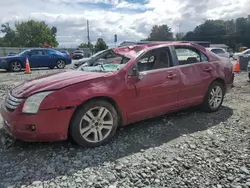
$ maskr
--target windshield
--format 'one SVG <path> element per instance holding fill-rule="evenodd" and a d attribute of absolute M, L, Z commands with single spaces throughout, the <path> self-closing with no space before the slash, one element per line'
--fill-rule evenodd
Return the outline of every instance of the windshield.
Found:
<path fill-rule="evenodd" d="M 250 53 L 250 49 L 248 49 L 246 50 L 241 53 L 246 54 Z"/>
<path fill-rule="evenodd" d="M 101 64 L 103 65 L 91 66 L 85 66 L 81 67 L 80 71 L 81 69 L 81 71 L 90 72 L 113 72 L 121 69 L 126 65 L 124 64 Z"/>
<path fill-rule="evenodd" d="M 18 54 L 20 56 L 26 56 L 29 51 L 30 53 L 30 50 L 26 50 Z"/>
<path fill-rule="evenodd" d="M 113 56 L 109 56 L 104 58 L 98 58 L 91 62 L 92 63 L 87 62 L 81 65 L 77 70 L 91 72 L 113 72 L 122 69 L 130 59 L 128 58 L 127 57 L 112 53 Z"/>

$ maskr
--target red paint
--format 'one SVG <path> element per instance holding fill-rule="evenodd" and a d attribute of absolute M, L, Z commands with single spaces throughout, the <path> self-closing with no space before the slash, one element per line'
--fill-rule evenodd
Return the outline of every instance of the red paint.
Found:
<path fill-rule="evenodd" d="M 224 80 L 228 89 L 232 86 L 234 79 L 234 75 L 232 72 L 232 64 L 225 60 L 221 60 L 201 46 L 186 43 L 174 42 L 169 42 L 160 44 L 158 43 L 128 47 L 123 47 L 114 49 L 115 52 L 131 58 L 131 60 L 127 63 L 123 69 L 110 73 L 80 72 L 82 71 L 67 71 L 60 73 L 55 73 L 27 81 L 11 90 L 11 94 L 16 97 L 26 98 L 31 95 L 38 92 L 52 90 L 57 90 L 51 94 L 41 103 L 39 112 L 35 115 L 26 115 L 22 113 L 23 101 L 14 112 L 6 110 L 3 103 L 0 109 L 1 115 L 11 126 L 11 133 L 16 137 L 23 140 L 36 141 L 50 141 L 63 140 L 67 139 L 69 122 L 74 112 L 76 107 L 88 100 L 97 97 L 107 97 L 115 101 L 121 113 L 123 121 L 121 125 L 124 125 L 141 120 L 160 115 L 183 108 L 199 104 L 201 103 L 210 83 L 217 78 Z M 141 80 L 137 80 L 135 76 L 128 76 L 128 73 L 136 61 L 138 55 L 151 49 L 171 45 L 192 46 L 206 54 L 209 58 L 210 62 L 197 63 L 183 66 L 179 66 L 145 72 Z M 36 131 L 27 130 L 28 125 L 36 125 Z M 71 108 L 63 109 L 67 107 Z"/>

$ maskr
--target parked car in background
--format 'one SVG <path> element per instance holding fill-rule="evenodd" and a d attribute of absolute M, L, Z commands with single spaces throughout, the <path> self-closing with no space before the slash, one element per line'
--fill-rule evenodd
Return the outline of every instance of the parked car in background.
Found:
<path fill-rule="evenodd" d="M 32 68 L 44 67 L 48 67 L 52 69 L 55 67 L 60 68 L 58 69 L 63 69 L 66 65 L 71 64 L 71 60 L 70 57 L 66 56 L 60 52 L 52 49 L 44 48 L 40 48 L 36 49 L 30 49 L 26 50 L 15 56 L 11 56 L 5 57 L 0 58 L 0 69 L 5 69 L 9 71 L 16 72 L 21 71 L 22 68 L 25 68 L 26 62 L 26 57 L 28 57 L 30 66 Z"/>
<path fill-rule="evenodd" d="M 247 69 L 249 81 L 250 81 L 250 60 L 248 63 Z"/>
<path fill-rule="evenodd" d="M 14 56 L 18 54 L 19 53 L 13 52 L 9 52 L 7 56 Z"/>
<path fill-rule="evenodd" d="M 236 61 L 237 57 L 241 56 L 246 57 L 250 57 L 250 49 L 247 49 L 241 52 L 235 53 L 234 52 L 233 59 L 235 59 Z"/>
<path fill-rule="evenodd" d="M 84 51 L 82 50 L 75 50 L 77 51 L 73 52 L 72 56 L 72 60 L 73 58 L 75 60 L 84 58 Z"/>
<path fill-rule="evenodd" d="M 96 65 L 101 63 L 104 64 L 109 63 L 113 63 L 115 61 L 120 61 L 121 59 L 121 57 L 114 53 L 112 49 L 106 49 L 108 50 L 103 50 L 96 53 L 88 58 L 84 58 L 80 60 L 79 61 L 74 63 L 73 68 L 76 69 L 82 65 L 84 64 L 84 66 L 89 66 Z"/>
<path fill-rule="evenodd" d="M 228 58 L 230 58 L 230 54 L 223 48 L 206 48 L 217 55 L 221 57 Z"/>
<path fill-rule="evenodd" d="M 230 58 L 232 58 L 234 53 L 233 52 L 233 51 L 230 47 L 229 49 L 227 49 L 228 54 L 229 53 Z"/>
<path fill-rule="evenodd" d="M 26 141 L 55 141 L 67 139 L 69 135 L 80 145 L 86 147 L 93 147 L 102 145 L 110 141 L 114 135 L 118 126 L 123 126 L 135 122 L 165 114 L 174 111 L 193 106 L 199 106 L 204 112 L 215 112 L 219 110 L 223 102 L 224 97 L 227 91 L 232 87 L 234 79 L 233 66 L 229 59 L 219 57 L 202 46 L 186 42 L 169 42 L 164 44 L 155 46 L 147 45 L 132 46 L 112 49 L 114 53 L 123 59 L 118 63 L 113 63 L 79 67 L 82 69 L 61 72 L 39 77 L 25 82 L 11 89 L 0 108 L 0 112 L 4 121 L 3 126 L 6 131 L 11 135 L 19 139 Z M 178 51 L 186 51 L 189 50 L 191 55 L 190 58 L 186 53 L 184 58 L 183 53 L 179 54 Z"/>

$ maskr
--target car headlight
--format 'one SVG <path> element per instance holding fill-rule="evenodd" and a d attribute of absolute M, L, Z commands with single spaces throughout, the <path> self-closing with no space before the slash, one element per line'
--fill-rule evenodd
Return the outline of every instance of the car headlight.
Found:
<path fill-rule="evenodd" d="M 46 91 L 48 92 L 43 92 L 32 95 L 29 97 L 28 97 L 23 106 L 22 112 L 25 113 L 34 114 L 38 113 L 40 105 L 45 98 L 54 91 Z"/>
<path fill-rule="evenodd" d="M 8 61 L 4 59 L 1 60 L 2 63 L 6 63 Z"/>

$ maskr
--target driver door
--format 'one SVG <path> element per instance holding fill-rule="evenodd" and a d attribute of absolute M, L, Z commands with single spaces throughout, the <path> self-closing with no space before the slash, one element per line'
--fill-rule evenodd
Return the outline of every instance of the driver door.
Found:
<path fill-rule="evenodd" d="M 43 60 L 44 56 L 43 50 L 32 50 L 31 52 L 30 50 L 29 56 L 29 60 L 30 66 L 31 68 L 35 68 L 39 67 L 43 64 Z"/>
<path fill-rule="evenodd" d="M 169 51 L 169 48 L 160 48 L 148 52 L 142 56 L 134 66 L 137 70 L 137 75 L 128 76 L 127 80 L 128 88 L 134 88 L 134 96 L 129 97 L 129 102 L 127 111 L 128 113 L 128 122 L 130 123 L 138 121 L 156 116 L 161 115 L 178 108 L 178 95 L 180 84 L 180 74 L 176 68 L 173 65 Z M 132 83 L 134 87 L 130 87 Z"/>

